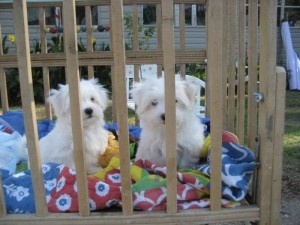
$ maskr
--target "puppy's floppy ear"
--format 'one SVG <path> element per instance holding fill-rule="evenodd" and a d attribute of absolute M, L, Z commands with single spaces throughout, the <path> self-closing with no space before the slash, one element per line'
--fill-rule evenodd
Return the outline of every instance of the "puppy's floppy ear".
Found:
<path fill-rule="evenodd" d="M 97 78 L 91 78 L 93 79 L 89 79 L 88 82 L 89 82 L 96 87 L 98 93 L 100 98 L 99 104 L 102 109 L 104 110 L 106 109 L 108 105 L 108 101 L 107 90 L 101 85 L 99 83 Z"/>
<path fill-rule="evenodd" d="M 70 102 L 69 101 L 69 89 L 68 85 L 65 85 L 59 84 L 59 90 L 51 89 L 50 91 L 50 95 L 48 99 L 48 101 L 52 104 L 56 117 L 59 117 L 65 114 L 69 111 Z"/>
<path fill-rule="evenodd" d="M 195 98 L 196 92 L 197 90 L 196 85 L 191 82 L 187 81 L 185 81 L 184 84 L 184 89 L 187 96 L 191 105 L 194 105 L 195 103 Z"/>
<path fill-rule="evenodd" d="M 141 94 L 145 91 L 144 87 L 145 88 L 143 83 L 139 82 L 135 82 L 134 84 L 133 82 L 133 87 L 131 91 L 132 97 L 135 103 L 138 105 L 142 102 L 141 101 L 143 94 Z"/>

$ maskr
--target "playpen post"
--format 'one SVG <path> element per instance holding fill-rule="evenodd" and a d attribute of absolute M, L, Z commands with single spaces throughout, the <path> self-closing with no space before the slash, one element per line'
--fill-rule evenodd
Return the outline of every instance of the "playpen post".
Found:
<path fill-rule="evenodd" d="M 281 184 L 282 176 L 282 171 L 283 149 L 283 139 L 284 129 L 285 107 L 285 98 L 286 90 L 285 92 L 286 84 L 286 73 L 284 67 L 277 67 L 276 72 L 276 89 L 275 124 L 274 144 L 273 163 L 273 170 L 272 191 L 271 202 L 272 200 L 271 209 L 271 220 L 270 224 L 275 224 L 279 223 L 280 219 L 281 199 L 281 192 L 282 182 Z"/>
<path fill-rule="evenodd" d="M 221 159 L 222 115 L 222 80 L 221 78 L 224 72 L 223 70 L 222 61 L 223 53 L 222 55 L 223 26 L 223 22 L 219 19 L 223 17 L 223 1 L 215 0 L 209 0 L 208 3 L 207 17 L 208 27 L 208 62 L 209 72 L 208 76 L 210 77 L 209 87 L 210 97 L 210 106 L 212 110 L 210 111 L 211 125 L 211 181 L 210 190 L 211 210 L 221 210 Z M 215 62 L 221 62 L 219 63 L 213 63 Z"/>
<path fill-rule="evenodd" d="M 128 113 L 126 101 L 126 90 L 125 67 L 125 49 L 124 38 L 123 15 L 123 0 L 111 0 L 111 14 L 115 16 L 111 16 L 112 37 L 114 49 L 113 48 L 114 65 L 115 81 L 114 79 L 115 97 L 116 105 L 118 106 L 117 115 L 119 138 L 118 138 L 120 149 L 120 164 L 122 192 L 122 210 L 124 215 L 132 215 L 133 211 L 130 172 L 129 138 L 128 127 Z"/>
<path fill-rule="evenodd" d="M 237 7 L 237 0 L 229 0 L 229 31 L 228 35 L 229 45 L 229 59 L 228 80 L 228 98 L 227 119 L 227 129 L 232 132 L 235 132 L 235 127 L 234 123 L 235 115 L 235 91 L 236 85 L 235 87 L 236 73 L 236 35 L 237 17 L 236 19 L 237 13 L 236 15 Z"/>
<path fill-rule="evenodd" d="M 165 129 L 166 141 L 166 154 L 167 160 L 166 164 L 167 168 L 167 213 L 176 213 L 177 211 L 177 166 L 175 148 L 176 150 L 176 125 L 175 100 L 175 56 L 174 39 L 173 16 L 173 0 L 166 0 L 162 1 L 163 43 L 163 60 L 164 64 L 165 84 L 165 103 L 166 125 Z"/>
<path fill-rule="evenodd" d="M 180 40 L 180 50 L 185 50 L 185 4 L 180 4 L 179 7 L 180 12 L 179 15 L 179 22 Z M 186 64 L 184 63 L 180 65 L 180 69 L 181 77 L 185 79 L 186 71 Z"/>
<path fill-rule="evenodd" d="M 247 129 L 248 127 L 247 134 L 248 139 L 247 142 L 248 146 L 251 150 L 255 148 L 255 139 L 257 135 L 257 103 L 253 95 L 254 92 L 257 92 L 258 58 L 258 0 L 250 0 L 248 6 L 248 120 Z"/>
<path fill-rule="evenodd" d="M 246 18 L 246 14 L 245 5 L 246 1 L 244 0 L 239 0 L 238 3 L 238 22 L 239 20 L 238 27 L 238 72 L 237 95 L 237 135 L 239 140 L 241 144 L 244 144 L 245 124 L 245 69 L 245 56 L 246 58 L 245 49 L 245 40 Z"/>
<path fill-rule="evenodd" d="M 7 214 L 6 206 L 5 201 L 3 189 L 2 177 L 2 173 L 0 169 L 0 218 L 6 216 Z"/>
<path fill-rule="evenodd" d="M 72 131 L 74 151 L 75 166 L 76 170 L 76 175 L 78 190 L 78 198 L 79 212 L 80 216 L 89 216 L 89 197 L 88 192 L 85 159 L 83 139 L 83 126 L 81 110 L 80 92 L 79 69 L 77 41 L 76 22 L 75 1 L 65 0 L 63 2 L 64 37 L 66 60 L 66 74 L 68 78 L 69 88 L 69 92 L 71 115 Z"/>
<path fill-rule="evenodd" d="M 140 50 L 139 45 L 139 33 L 138 29 L 139 25 L 138 5 L 134 3 L 133 8 L 132 16 L 133 24 L 133 45 L 133 50 L 138 51 Z M 139 71 L 140 73 L 140 65 L 134 64 L 134 71 L 133 69 L 134 75 L 134 82 L 139 82 L 140 80 Z M 139 119 L 137 114 L 135 114 L 135 125 L 139 126 Z M 135 110 L 137 106 L 135 104 Z"/>
<path fill-rule="evenodd" d="M 24 116 L 26 135 L 30 162 L 32 179 L 34 192 L 36 213 L 37 216 L 46 216 L 48 212 L 46 203 L 41 161 L 38 140 L 38 135 L 36 121 L 36 114 L 34 100 L 32 81 L 32 76 L 30 56 L 29 39 L 26 0 L 14 0 L 13 4 L 14 8 L 14 17 L 15 23 L 17 51 L 19 75 L 21 90 L 22 103 L 22 107 L 24 111 Z"/>
<path fill-rule="evenodd" d="M 161 4 L 157 4 L 156 7 L 156 19 L 157 37 L 157 50 L 162 50 L 162 6 Z M 157 76 L 160 77 L 162 76 L 162 64 L 158 64 L 157 67 Z"/>
<path fill-rule="evenodd" d="M 111 66 L 111 74 L 112 92 L 112 108 L 113 122 L 116 123 L 117 123 L 117 105 L 115 98 L 116 100 L 116 90 L 115 86 L 116 78 L 116 74 L 114 68 L 114 66 Z M 110 36 L 110 50 L 112 53 L 114 49 L 113 36 L 112 29 L 109 30 Z M 111 22 L 113 16 L 111 10 L 111 6 L 109 6 L 109 16 Z"/>
<path fill-rule="evenodd" d="M 89 52 L 93 52 L 92 32 L 92 23 L 91 10 L 91 6 L 85 6 L 85 10 L 86 24 L 86 43 L 87 47 L 86 51 Z M 92 66 L 88 66 L 88 77 L 89 79 L 94 78 L 94 67 Z"/>
<path fill-rule="evenodd" d="M 275 164 L 273 163 L 274 145 L 275 123 L 276 87 L 276 34 L 277 30 L 276 23 L 277 1 L 271 0 L 266 0 L 260 2 L 260 72 L 259 76 L 260 83 L 259 90 L 264 96 L 264 101 L 259 104 L 259 134 L 261 138 L 259 157 L 260 165 L 258 169 L 258 179 L 257 202 L 260 207 L 260 224 L 270 224 L 274 225 L 280 223 L 280 221 L 275 221 L 271 224 L 272 194 L 272 187 L 273 181 L 272 177 Z"/>
<path fill-rule="evenodd" d="M 228 57 L 227 53 L 228 33 L 228 0 L 224 0 L 225 3 L 223 5 L 223 19 L 222 17 L 223 23 L 223 29 L 222 52 L 223 55 L 222 58 L 222 72 L 223 70 L 222 79 L 222 120 L 223 118 L 222 122 L 223 128 L 226 129 L 227 127 L 227 80 L 228 71 L 227 70 Z"/>
<path fill-rule="evenodd" d="M 49 72 L 49 68 L 47 67 L 42 67 L 43 73 L 43 78 L 44 92 L 45 108 L 46 118 L 51 119 L 52 119 L 51 106 L 51 105 L 47 99 L 49 95 L 50 87 Z M 46 54 L 47 52 L 47 41 L 45 29 L 46 28 L 45 17 L 45 9 L 44 7 L 40 7 L 39 10 L 39 20 L 40 32 L 41 52 L 42 54 Z"/>
<path fill-rule="evenodd" d="M 1 94 L 2 112 L 4 113 L 8 111 L 9 109 L 9 104 L 8 102 L 7 91 L 6 76 L 4 68 L 1 67 L 0 70 L 0 86 Z M 0 55 L 3 55 L 2 36 L 1 33 L 1 23 L 0 25 Z"/>

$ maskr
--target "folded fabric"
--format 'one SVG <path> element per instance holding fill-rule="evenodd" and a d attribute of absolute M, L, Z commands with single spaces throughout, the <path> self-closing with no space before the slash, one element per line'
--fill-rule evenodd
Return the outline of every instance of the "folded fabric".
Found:
<path fill-rule="evenodd" d="M 14 131 L 17 131 L 20 135 L 24 135 L 25 134 L 25 130 L 24 119 L 23 111 L 19 110 L 15 110 L 13 111 L 9 111 L 0 116 L 0 119 L 4 120 L 4 121 L 11 126 Z M 38 133 L 38 137 L 41 138 L 48 134 L 53 128 L 54 126 L 54 122 L 50 120 L 46 119 L 42 120 L 37 122 Z"/>
<path fill-rule="evenodd" d="M 255 164 L 254 159 L 254 155 L 250 149 L 237 143 L 231 142 L 222 142 L 222 192 L 223 196 L 231 200 L 238 201 L 244 199 L 246 195 L 248 190 L 248 186 Z M 208 163 L 201 165 L 199 165 L 194 168 L 202 172 L 208 176 L 211 174 L 210 155 L 208 157 Z"/>
<path fill-rule="evenodd" d="M 35 213 L 35 205 L 33 188 L 32 184 L 31 171 L 29 170 L 22 172 L 14 174 L 11 173 L 7 170 L 1 169 L 3 186 L 5 200 L 6 204 L 6 208 L 8 213 Z M 47 202 L 49 202 L 50 196 L 51 191 L 57 186 L 57 179 L 58 175 L 64 167 L 64 166 L 52 163 L 41 166 L 42 168 L 44 179 L 44 183 Z"/>

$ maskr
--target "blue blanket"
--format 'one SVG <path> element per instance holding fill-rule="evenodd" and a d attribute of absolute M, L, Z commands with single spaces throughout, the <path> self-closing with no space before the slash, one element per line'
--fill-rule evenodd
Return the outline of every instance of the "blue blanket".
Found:
<path fill-rule="evenodd" d="M 253 154 L 250 149 L 237 143 L 229 142 L 223 142 L 222 147 L 222 197 L 234 201 L 240 201 L 247 195 L 248 187 L 255 163 Z M 8 213 L 34 213 L 35 209 L 33 192 L 30 169 L 20 173 L 16 173 L 12 170 L 5 169 L 1 169 L 4 193 Z M 24 126 L 23 115 L 21 111 L 14 112 L 9 112 L 0 117 L 0 146 L 6 145 L 3 143 L 6 139 L 1 140 L 1 134 L 12 135 L 8 138 L 10 142 L 17 138 L 24 133 Z M 57 178 L 64 166 L 52 163 L 43 165 L 44 180 L 47 202 L 48 202 L 52 191 L 56 188 L 57 190 Z M 39 134 L 39 137 L 45 136 L 53 128 L 54 124 L 52 121 L 46 120 L 37 122 Z M 199 165 L 193 168 L 210 177 L 210 158 L 208 155 L 208 161 L 204 164 Z M 141 131 L 139 127 L 133 126 L 129 126 L 129 133 L 134 137 L 138 139 Z M 104 127 L 109 130 L 113 130 L 117 133 L 117 124 L 108 124 Z M 2 151 L 14 151 L 10 148 L 0 148 L 0 163 L 1 159 Z M 209 118 L 204 121 L 209 131 Z M 16 159 L 11 162 L 16 164 Z"/>

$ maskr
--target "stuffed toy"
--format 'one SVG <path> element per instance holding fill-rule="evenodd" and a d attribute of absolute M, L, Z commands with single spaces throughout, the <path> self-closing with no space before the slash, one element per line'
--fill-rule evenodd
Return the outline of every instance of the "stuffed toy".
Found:
<path fill-rule="evenodd" d="M 230 132 L 226 131 L 222 131 L 222 142 L 228 142 L 239 143 L 239 141 L 236 135 Z M 205 139 L 204 144 L 201 151 L 200 152 L 200 158 L 206 158 L 211 145 L 211 137 L 209 134 Z"/>
<path fill-rule="evenodd" d="M 113 134 L 114 133 L 109 133 L 108 140 L 108 145 L 104 153 L 99 157 L 99 162 L 98 160 L 99 165 L 103 168 L 106 168 L 110 162 L 112 158 L 116 156 L 117 158 L 119 155 L 119 147 L 118 142 Z"/>

